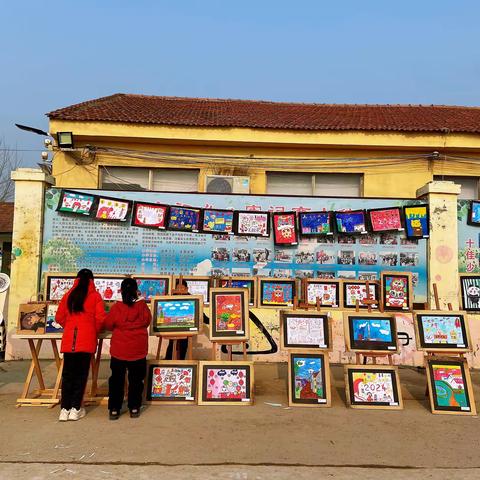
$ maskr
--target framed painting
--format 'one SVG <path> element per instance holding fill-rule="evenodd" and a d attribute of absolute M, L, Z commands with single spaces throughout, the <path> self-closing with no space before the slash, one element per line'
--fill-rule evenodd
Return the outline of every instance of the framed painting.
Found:
<path fill-rule="evenodd" d="M 182 276 L 182 281 L 186 284 L 188 291 L 189 295 L 201 295 L 203 299 L 203 305 L 209 305 L 210 299 L 211 277 L 207 276 L 196 276 L 190 275 L 188 276 Z M 174 280 L 173 284 L 175 289 L 178 288 L 179 276 L 174 276 Z"/>
<path fill-rule="evenodd" d="M 471 351 L 472 347 L 470 337 L 466 312 L 460 311 L 446 311 L 430 310 L 415 312 L 415 327 L 417 350 L 421 350 L 429 352 L 453 352 L 458 353 Z"/>
<path fill-rule="evenodd" d="M 430 358 L 426 357 L 426 370 L 430 404 L 432 413 L 439 414 L 477 415 L 469 369 L 466 359 L 460 359 L 449 357 L 436 357 Z"/>
<path fill-rule="evenodd" d="M 462 310 L 473 312 L 480 312 L 480 274 L 460 274 L 461 296 L 461 300 Z"/>
<path fill-rule="evenodd" d="M 322 407 L 331 407 L 331 402 L 330 374 L 328 353 L 318 353 L 290 352 L 288 360 L 288 384 L 289 406 Z"/>
<path fill-rule="evenodd" d="M 379 232 L 400 231 L 404 231 L 403 214 L 401 207 L 392 207 L 390 208 L 383 208 L 371 209 L 367 211 L 370 226 L 372 232 Z"/>
<path fill-rule="evenodd" d="M 323 235 L 333 235 L 333 216 L 332 212 L 302 212 L 298 214 L 299 222 L 299 232 L 302 237 L 307 237 Z"/>
<path fill-rule="evenodd" d="M 200 326 L 200 320 L 203 319 L 203 299 L 200 295 L 195 296 L 189 295 L 179 296 L 168 296 L 152 297 L 151 301 L 152 321 L 150 331 L 150 335 L 175 336 L 180 332 L 185 335 L 187 334 L 194 335 L 198 334 Z"/>
<path fill-rule="evenodd" d="M 103 300 L 107 302 L 120 301 L 122 300 L 121 291 L 121 283 L 127 277 L 118 275 L 96 275 L 94 279 L 95 288 L 101 296 Z"/>
<path fill-rule="evenodd" d="M 273 231 L 274 244 L 280 246 L 298 245 L 297 217 L 295 212 L 276 212 L 272 213 Z"/>
<path fill-rule="evenodd" d="M 217 281 L 218 288 L 247 288 L 249 291 L 249 306 L 256 306 L 257 292 L 257 283 L 255 277 L 230 277 L 228 278 L 222 278 Z"/>
<path fill-rule="evenodd" d="M 321 308 L 339 308 L 341 305 L 341 280 L 324 280 L 307 278 L 309 279 L 305 279 L 305 300 L 310 305 L 316 305 L 319 298 Z"/>
<path fill-rule="evenodd" d="M 63 333 L 63 328 L 60 324 L 56 322 L 56 315 L 59 305 L 54 303 L 49 303 L 47 306 L 46 316 L 45 333 L 50 334 Z"/>
<path fill-rule="evenodd" d="M 323 313 L 294 310 L 282 310 L 280 313 L 280 336 L 282 349 L 325 350 L 331 350 L 332 346 L 332 326 L 328 315 Z"/>
<path fill-rule="evenodd" d="M 253 384 L 254 386 L 254 366 L 253 362 L 234 361 L 199 361 L 199 405 L 253 405 L 254 399 Z"/>
<path fill-rule="evenodd" d="M 147 403 L 161 405 L 169 404 L 174 405 L 182 404 L 187 405 L 196 405 L 197 401 L 198 369 L 198 362 L 190 360 L 175 360 L 171 361 L 151 361 L 147 364 L 146 387 L 145 398 Z"/>
<path fill-rule="evenodd" d="M 201 222 L 201 227 L 202 233 L 223 234 L 233 234 L 233 230 L 234 210 L 208 209 L 204 209 Z"/>
<path fill-rule="evenodd" d="M 63 297 L 73 286 L 76 274 L 59 274 L 45 273 L 45 297 L 46 301 L 60 301 Z"/>
<path fill-rule="evenodd" d="M 404 209 L 405 229 L 407 238 L 414 239 L 429 238 L 429 209 L 427 204 L 423 205 L 405 206 Z"/>
<path fill-rule="evenodd" d="M 385 272 L 381 272 L 381 281 L 382 301 L 385 310 L 398 311 L 411 311 L 413 307 L 412 273 Z"/>
<path fill-rule="evenodd" d="M 236 235 L 246 236 L 270 237 L 270 212 L 252 211 L 235 211 L 234 218 L 234 231 Z"/>
<path fill-rule="evenodd" d="M 210 340 L 247 340 L 249 337 L 249 307 L 248 303 L 249 295 L 248 289 L 228 288 L 212 288 L 210 292 Z"/>
<path fill-rule="evenodd" d="M 166 222 L 168 214 L 168 206 L 159 204 L 140 202 L 134 202 L 131 226 L 156 229 L 166 229 Z"/>
<path fill-rule="evenodd" d="M 379 365 L 345 365 L 345 374 L 346 396 L 348 405 L 352 408 L 375 409 L 385 409 L 396 410 L 403 409 L 403 402 L 398 372 L 398 368 L 393 366 Z"/>
<path fill-rule="evenodd" d="M 343 292 L 343 308 L 356 308 L 356 301 L 359 300 L 359 308 L 364 309 L 369 307 L 361 302 L 367 298 L 367 281 L 353 280 L 342 280 Z M 369 281 L 369 290 L 370 298 L 379 301 L 380 299 L 380 291 L 379 284 L 374 281 Z M 376 305 L 372 305 L 372 309 L 378 309 L 378 304 Z"/>
<path fill-rule="evenodd" d="M 367 233 L 365 217 L 365 213 L 364 210 L 358 210 L 356 211 L 334 212 L 335 224 L 336 229 L 339 234 L 365 234 Z"/>
<path fill-rule="evenodd" d="M 93 195 L 66 190 L 62 190 L 62 191 L 57 208 L 57 212 L 89 216 L 91 213 L 96 197 Z"/>
<path fill-rule="evenodd" d="M 198 232 L 200 228 L 201 209 L 199 208 L 178 206 L 170 206 L 169 210 L 167 227 L 169 230 L 189 232 Z"/>
<path fill-rule="evenodd" d="M 19 309 L 17 329 L 17 334 L 30 335 L 40 335 L 45 333 L 47 309 L 48 305 L 46 302 L 35 302 L 37 303 L 20 304 Z"/>
<path fill-rule="evenodd" d="M 480 201 L 478 201 L 472 200 L 470 204 L 469 212 L 468 214 L 467 223 L 472 226 L 480 226 Z"/>
<path fill-rule="evenodd" d="M 356 352 L 365 354 L 367 352 L 385 352 L 385 354 L 391 354 L 398 353 L 398 347 L 396 323 L 394 315 L 386 313 L 356 313 L 344 312 L 344 331 L 346 347 L 348 351 Z"/>
<path fill-rule="evenodd" d="M 258 307 L 271 307 L 275 308 L 282 307 L 288 307 L 293 306 L 294 298 L 296 295 L 296 283 L 295 279 L 278 279 L 268 278 L 258 278 L 258 288 L 259 296 Z"/>
<path fill-rule="evenodd" d="M 94 217 L 98 220 L 103 221 L 115 221 L 122 222 L 126 221 L 132 207 L 132 201 L 128 200 L 114 198 L 102 197 L 98 197 L 96 204 Z"/>
<path fill-rule="evenodd" d="M 171 291 L 171 276 L 167 275 L 163 276 L 151 275 L 134 275 L 133 278 L 137 281 L 138 289 L 140 296 L 144 298 L 147 303 L 151 301 L 152 297 L 159 296 L 163 296 L 170 295 Z"/>

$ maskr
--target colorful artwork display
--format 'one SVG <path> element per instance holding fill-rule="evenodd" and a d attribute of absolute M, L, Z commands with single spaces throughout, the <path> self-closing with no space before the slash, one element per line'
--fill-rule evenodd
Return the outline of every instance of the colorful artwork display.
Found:
<path fill-rule="evenodd" d="M 243 288 L 241 289 L 247 288 L 249 292 L 249 305 L 251 306 L 256 304 L 256 279 L 253 277 L 234 277 L 228 280 L 226 279 L 221 279 L 219 282 L 219 287 L 222 288 L 236 288 L 234 289 Z"/>
<path fill-rule="evenodd" d="M 292 353 L 289 356 L 289 405 L 304 404 L 309 405 L 320 405 L 329 403 L 330 389 L 327 383 L 328 358 L 326 354 Z"/>
<path fill-rule="evenodd" d="M 367 291 L 366 282 L 354 281 L 349 281 L 343 280 L 343 292 L 344 308 L 355 308 L 357 299 L 359 302 L 359 308 L 367 308 L 369 307 L 361 303 L 367 298 Z M 379 300 L 379 291 L 378 284 L 371 282 L 369 284 L 369 291 L 370 299 L 374 299 Z M 371 307 L 375 309 L 379 307 L 375 305 Z"/>
<path fill-rule="evenodd" d="M 211 297 L 210 301 L 211 307 L 210 339 L 223 338 L 231 338 L 235 339 L 240 338 L 248 338 L 248 291 L 245 289 L 237 289 L 213 288 L 210 293 Z"/>
<path fill-rule="evenodd" d="M 462 309 L 468 311 L 474 311 L 472 312 L 480 311 L 480 275 L 472 275 L 466 274 L 464 275 L 460 275 L 461 290 L 462 300 Z"/>
<path fill-rule="evenodd" d="M 46 317 L 45 334 L 59 333 L 63 333 L 63 327 L 58 323 L 57 323 L 55 318 L 58 308 L 58 304 L 48 304 L 47 308 Z"/>
<path fill-rule="evenodd" d="M 332 222 L 332 212 L 303 212 L 299 214 L 300 234 L 305 237 L 319 235 L 333 235 Z"/>
<path fill-rule="evenodd" d="M 173 230 L 192 232 L 199 232 L 200 216 L 201 210 L 196 208 L 183 207 L 179 206 L 170 206 L 169 210 L 168 225 L 168 229 Z"/>
<path fill-rule="evenodd" d="M 235 214 L 235 226 L 234 230 L 237 235 L 257 236 L 268 237 L 270 234 L 269 212 L 251 211 L 237 211 Z"/>
<path fill-rule="evenodd" d="M 17 329 L 18 334 L 45 334 L 47 303 L 32 303 L 30 304 L 20 304 L 19 309 L 19 313 Z"/>
<path fill-rule="evenodd" d="M 204 304 L 209 304 L 210 286 L 210 280 L 207 276 L 207 278 L 199 278 L 191 279 L 193 278 L 184 279 L 185 283 L 187 284 L 187 288 L 190 295 L 201 295 L 203 299 Z"/>
<path fill-rule="evenodd" d="M 476 226 L 480 226 L 480 202 L 478 201 L 471 201 L 469 210 L 468 221 L 469 225 Z"/>
<path fill-rule="evenodd" d="M 392 274 L 384 272 L 381 277 L 382 284 L 383 300 L 384 308 L 388 310 L 411 310 L 412 305 L 411 290 L 411 276 L 407 274 Z"/>
<path fill-rule="evenodd" d="M 336 281 L 321 281 L 308 279 L 306 285 L 306 294 L 307 302 L 312 305 L 316 305 L 317 299 L 319 299 L 321 307 L 325 307 L 338 308 L 340 305 L 340 282 Z"/>
<path fill-rule="evenodd" d="M 147 392 L 146 397 L 147 401 L 167 403 L 195 403 L 196 399 L 197 379 L 197 372 L 198 366 L 196 362 L 188 361 L 169 361 L 167 362 L 158 362 L 148 365 L 147 376 Z"/>
<path fill-rule="evenodd" d="M 371 228 L 373 232 L 396 231 L 403 230 L 402 213 L 399 207 L 394 208 L 378 209 L 372 209 L 368 211 Z"/>
<path fill-rule="evenodd" d="M 115 277 L 96 277 L 94 280 L 95 287 L 97 291 L 101 296 L 104 301 L 122 301 L 121 290 L 121 284 L 124 278 L 124 277 L 117 278 Z"/>
<path fill-rule="evenodd" d="M 166 296 L 162 297 L 154 297 L 152 300 L 152 306 L 153 318 L 151 328 L 152 335 L 160 333 L 164 335 L 171 332 L 175 333 L 180 332 L 197 333 L 199 328 L 199 323 L 201 308 L 201 302 L 202 300 L 200 296 Z"/>
<path fill-rule="evenodd" d="M 428 351 L 457 350 L 466 351 L 470 350 L 470 342 L 468 336 L 468 327 L 465 320 L 466 316 L 463 312 L 455 312 L 451 311 L 439 313 L 438 311 L 422 311 L 415 314 L 418 337 L 417 340 L 417 348 L 421 348 Z"/>
<path fill-rule="evenodd" d="M 413 206 L 404 206 L 405 226 L 407 238 L 413 239 L 422 238 L 427 238 L 429 235 L 429 218 L 428 205 L 417 205 Z"/>
<path fill-rule="evenodd" d="M 284 280 L 260 279 L 260 306 L 273 306 L 275 307 L 288 306 L 292 305 L 295 294 L 295 280 Z"/>
<path fill-rule="evenodd" d="M 330 347 L 330 333 L 328 315 L 319 313 L 308 313 L 292 311 L 281 311 L 280 316 L 281 328 L 282 348 L 325 349 Z"/>
<path fill-rule="evenodd" d="M 98 220 L 121 221 L 126 221 L 132 202 L 127 200 L 116 199 L 103 197 L 99 197 L 96 209 L 95 218 Z"/>
<path fill-rule="evenodd" d="M 71 191 L 63 190 L 60 199 L 57 209 L 59 212 L 68 213 L 72 213 L 86 216 L 90 215 L 93 204 L 95 200 L 95 196 Z"/>
<path fill-rule="evenodd" d="M 393 353 L 398 350 L 397 343 L 397 337 L 394 317 L 391 315 L 373 314 L 357 315 L 345 313 L 345 335 L 347 342 L 347 349 L 353 351 L 390 351 Z"/>
<path fill-rule="evenodd" d="M 164 296 L 169 294 L 170 284 L 170 277 L 166 277 L 150 278 L 146 277 L 134 276 L 135 280 L 137 281 L 138 289 L 140 296 L 144 298 L 146 301 L 150 301 L 152 297 L 159 296 Z"/>
<path fill-rule="evenodd" d="M 133 210 L 132 221 L 132 226 L 161 229 L 165 229 L 168 210 L 168 206 L 156 204 L 137 202 L 135 202 Z"/>
<path fill-rule="evenodd" d="M 204 209 L 203 212 L 202 228 L 202 232 L 209 233 L 222 233 L 229 234 L 233 233 L 233 224 L 234 214 L 233 210 Z"/>
<path fill-rule="evenodd" d="M 358 211 L 342 212 L 335 212 L 335 220 L 336 226 L 338 233 L 359 234 L 363 233 L 367 233 L 365 222 L 365 213 L 362 209 Z"/>
<path fill-rule="evenodd" d="M 277 245 L 298 245 L 298 234 L 297 229 L 296 214 L 292 212 L 283 212 L 281 213 L 273 213 L 272 216 L 273 220 L 274 238 L 274 243 Z"/>
<path fill-rule="evenodd" d="M 46 278 L 46 293 L 45 297 L 47 301 L 60 301 L 63 297 L 73 286 L 75 278 L 74 276 L 61 276 L 48 275 Z"/>

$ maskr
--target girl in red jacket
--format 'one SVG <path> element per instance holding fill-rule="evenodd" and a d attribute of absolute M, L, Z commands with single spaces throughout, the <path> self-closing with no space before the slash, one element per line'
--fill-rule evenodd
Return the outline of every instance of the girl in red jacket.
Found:
<path fill-rule="evenodd" d="M 144 300 L 138 298 L 138 286 L 136 280 L 131 278 L 126 278 L 121 285 L 122 302 L 116 302 L 112 307 L 105 321 L 106 329 L 112 331 L 112 336 L 110 346 L 111 362 L 110 366 L 112 374 L 109 380 L 109 419 L 114 420 L 119 419 L 124 396 L 125 374 L 128 369 L 128 407 L 132 418 L 139 417 L 146 372 L 146 358 L 148 351 L 148 327 L 151 321 L 151 313 Z"/>
<path fill-rule="evenodd" d="M 63 297 L 56 314 L 56 321 L 64 328 L 61 345 L 61 351 L 64 355 L 64 361 L 62 377 L 62 393 L 59 421 L 78 420 L 86 414 L 85 409 L 81 407 L 88 376 L 92 354 L 96 351 L 97 343 L 97 333 L 102 330 L 105 314 L 103 300 L 95 288 L 92 270 L 82 269 L 78 273 L 73 286 Z"/>

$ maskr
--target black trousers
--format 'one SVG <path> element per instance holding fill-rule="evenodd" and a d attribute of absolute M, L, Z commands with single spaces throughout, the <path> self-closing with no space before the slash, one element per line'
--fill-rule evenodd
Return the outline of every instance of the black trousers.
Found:
<path fill-rule="evenodd" d="M 142 397 L 144 386 L 144 380 L 146 373 L 146 358 L 133 361 L 126 361 L 111 357 L 110 367 L 112 373 L 109 382 L 109 396 L 108 407 L 110 411 L 120 411 L 121 409 L 124 397 L 125 379 L 126 373 L 128 369 L 128 408 L 131 410 L 136 409 L 140 409 L 142 402 Z"/>
<path fill-rule="evenodd" d="M 61 399 L 61 407 L 70 410 L 71 408 L 80 409 L 88 377 L 91 359 L 91 354 L 83 352 L 76 352 L 74 353 L 64 353 L 64 360 L 62 376 Z"/>
<path fill-rule="evenodd" d="M 186 356 L 188 348 L 188 341 L 187 339 L 177 340 L 177 347 L 179 354 L 177 359 L 182 360 L 186 359 Z M 168 360 L 172 360 L 173 358 L 173 340 L 170 340 L 167 349 L 165 359 Z"/>

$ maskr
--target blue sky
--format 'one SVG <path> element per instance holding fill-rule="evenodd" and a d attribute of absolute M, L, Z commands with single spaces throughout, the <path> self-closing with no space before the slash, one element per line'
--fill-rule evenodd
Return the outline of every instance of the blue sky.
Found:
<path fill-rule="evenodd" d="M 45 112 L 81 101 L 120 92 L 166 95 L 329 103 L 404 103 L 480 105 L 480 59 L 478 55 L 480 2 L 472 1 L 431 0 L 394 2 L 349 0 L 343 1 L 225 0 L 129 1 L 121 0 L 43 1 L 25 0 L 21 2 L 3 2 L 0 17 L 0 137 L 8 145 L 22 149 L 42 149 L 42 138 L 15 129 L 14 122 L 48 129 Z M 20 152 L 26 165 L 39 161 L 40 152 Z"/>

